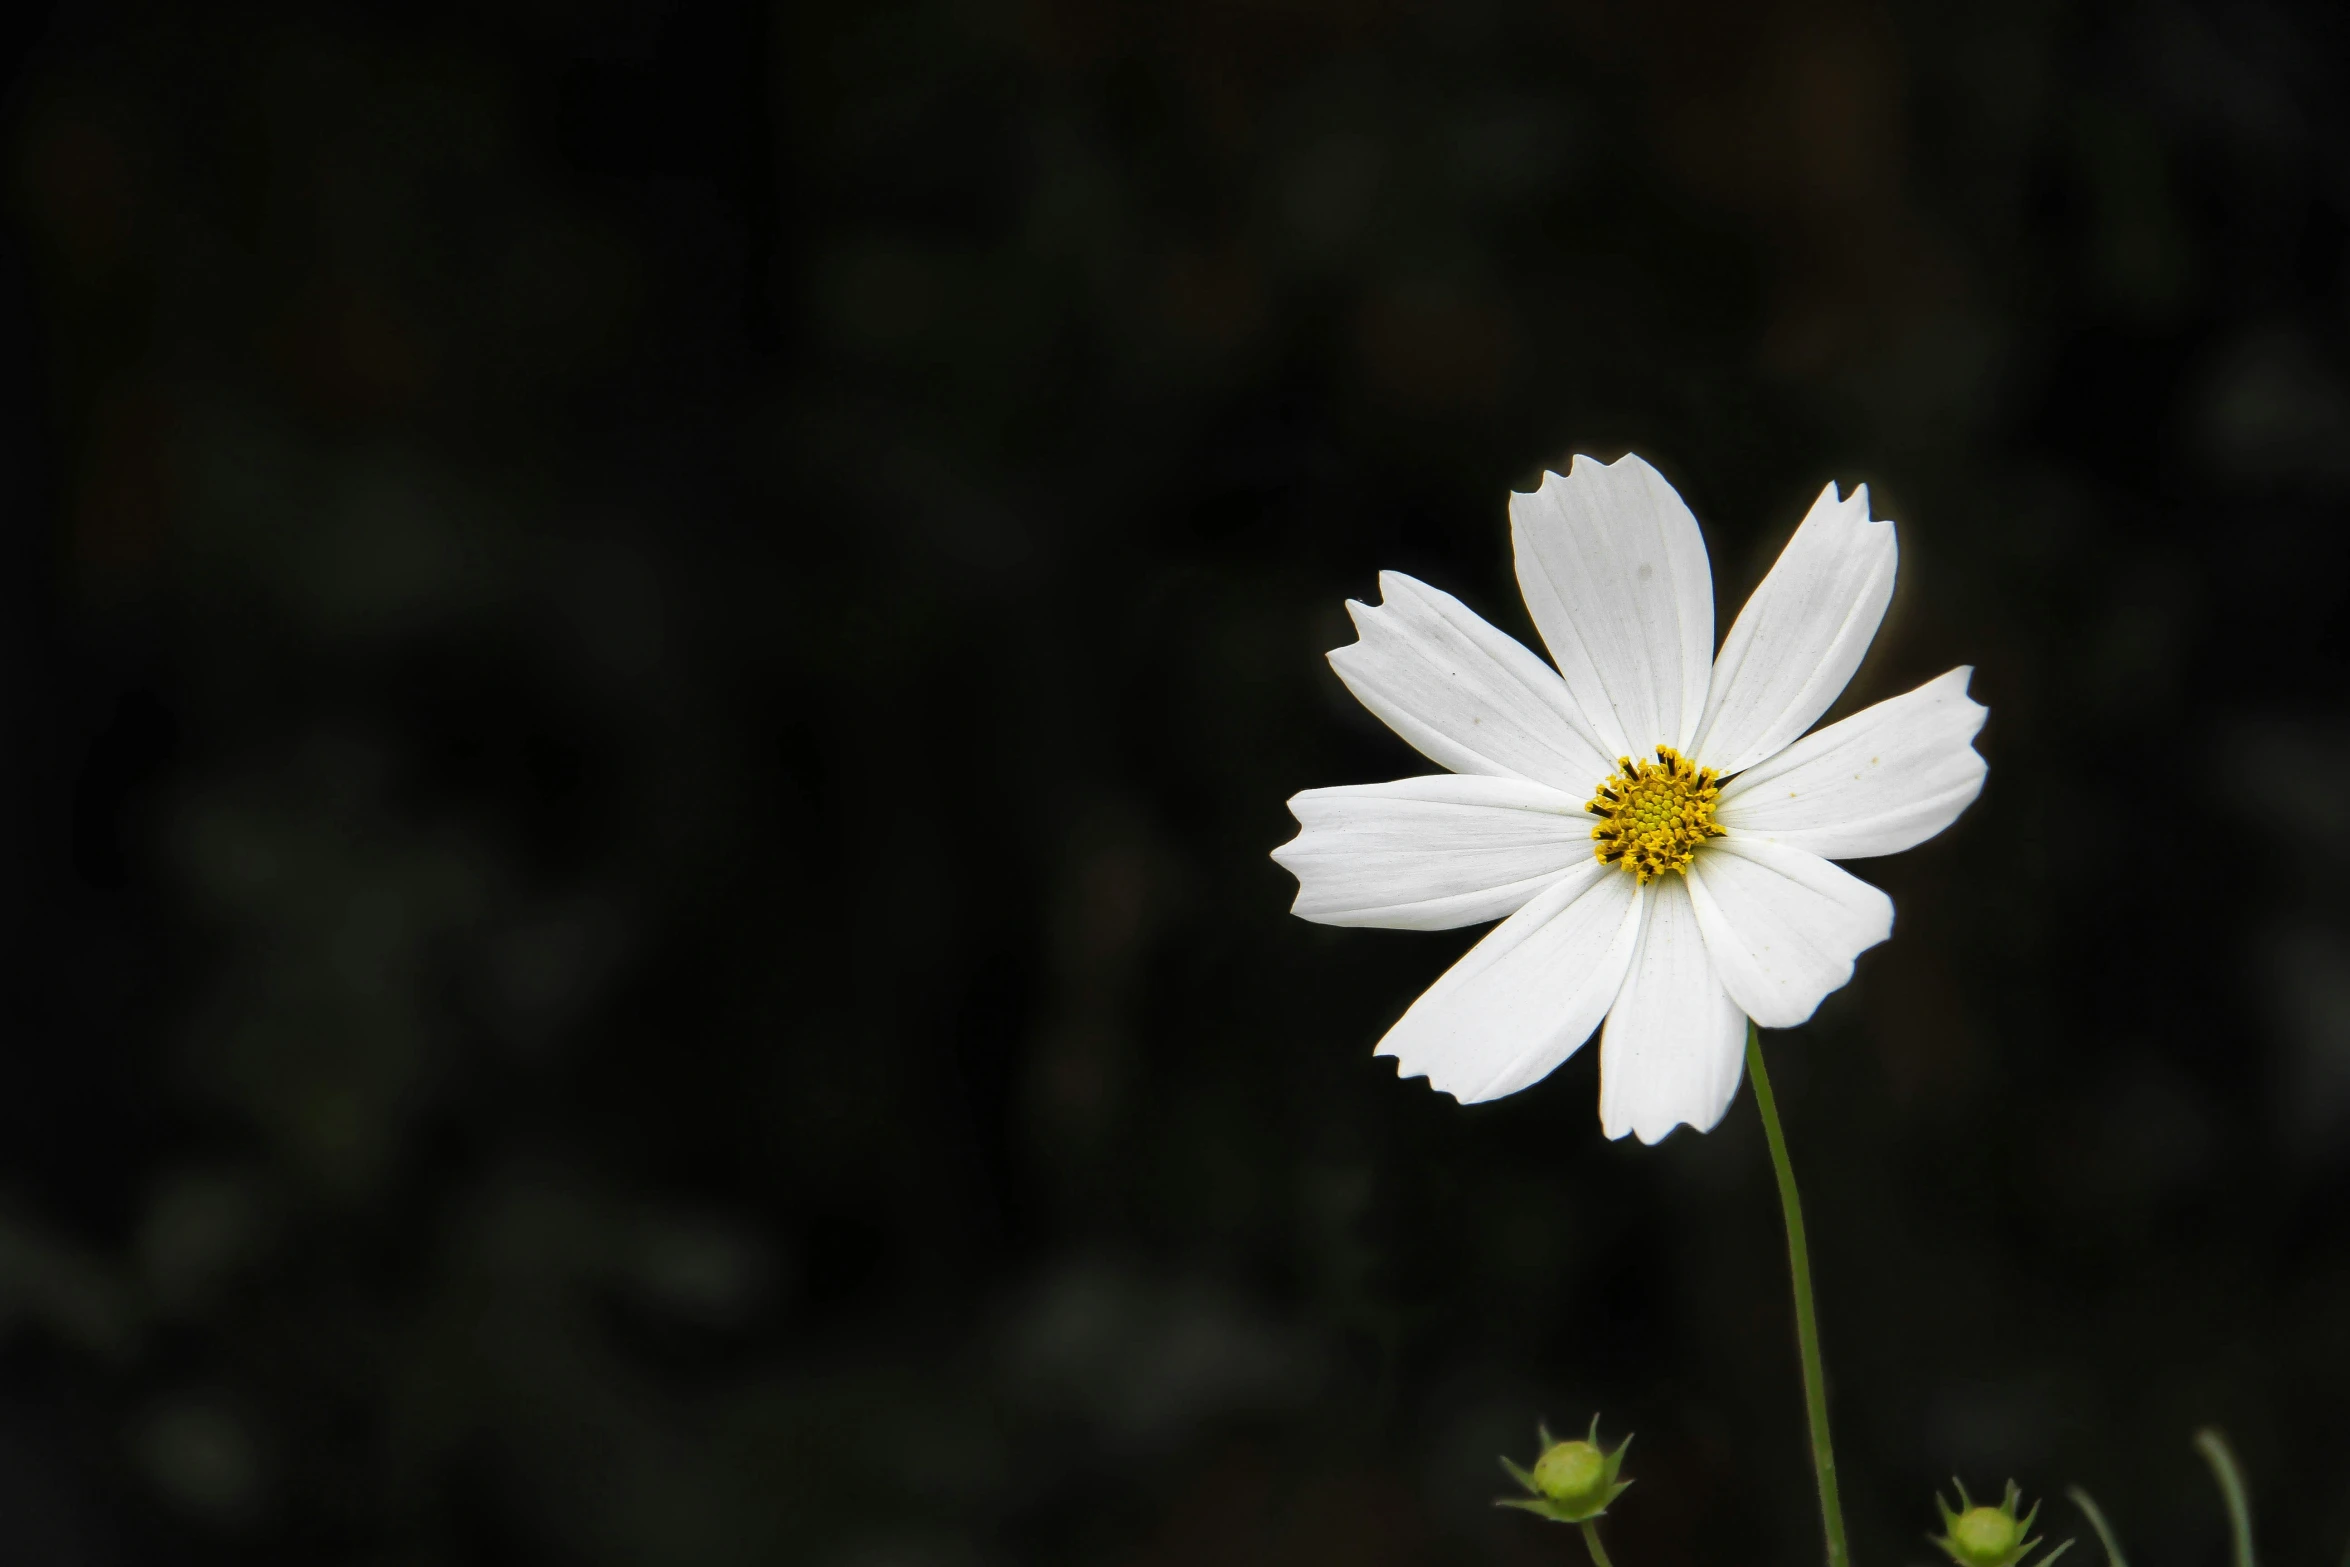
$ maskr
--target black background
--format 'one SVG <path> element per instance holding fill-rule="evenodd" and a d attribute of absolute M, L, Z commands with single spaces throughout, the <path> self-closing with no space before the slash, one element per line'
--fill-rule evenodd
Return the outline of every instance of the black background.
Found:
<path fill-rule="evenodd" d="M 1538 1418 L 1640 1433 L 1610 1533 L 1621 1564 L 1818 1560 L 1775 1209 L 1753 1109 L 1652 1150 L 1599 1135 L 1593 1051 L 1514 1099 L 1465 1111 L 1368 1054 L 1382 1029 L 1472 938 L 1308 927 L 1271 862 L 1294 790 L 1426 770 L 1347 698 L 1321 660 L 1382 567 L 1412 571 L 1530 639 L 1507 566 L 1504 499 L 1574 451 L 1649 456 L 1706 524 L 1724 625 L 1823 481 L 1866 482 L 1904 544 L 1896 607 L 1841 711 L 1973 662 L 1990 785 L 1952 833 L 1863 872 L 1895 895 L 1899 934 L 1774 1055 L 1810 1200 L 1856 1549 L 1867 1567 L 1925 1560 L 1934 1484 L 2089 1486 L 2151 1567 L 2221 1560 L 2221 1514 L 2188 1437 L 2216 1421 L 2251 1466 L 2269 1560 L 2332 1564 L 2350 1533 L 2350 718 L 2341 617 L 2350 589 L 2350 39 L 2325 4 L 1493 0 L 967 0 L 729 7 L 550 1 L 453 7 L 76 5 L 12 14 L 0 292 L 0 910 L 0 1553 L 12 1562 L 1111 1564 L 1561 1562 L 1570 1534 L 1489 1505 Z"/>

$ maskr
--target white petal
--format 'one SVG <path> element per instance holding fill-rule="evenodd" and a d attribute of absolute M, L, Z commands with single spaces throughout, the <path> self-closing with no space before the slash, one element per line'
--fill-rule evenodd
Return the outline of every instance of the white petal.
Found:
<path fill-rule="evenodd" d="M 1578 455 L 1568 475 L 1547 474 L 1537 492 L 1513 494 L 1510 507 L 1517 576 L 1529 610 L 1574 698 L 1610 757 L 1647 754 L 1660 742 L 1688 752 L 1706 701 L 1714 627 L 1710 568 L 1697 523 L 1674 489 L 1637 455 L 1606 465 Z"/>
<path fill-rule="evenodd" d="M 1669 873 L 1646 889 L 1646 910 L 1637 951 L 1619 997 L 1607 1018 L 1602 1040 L 1600 1113 L 1605 1135 L 1618 1139 L 1630 1132 L 1651 1145 L 1685 1122 L 1701 1132 L 1712 1129 L 1726 1111 L 1742 1076 L 1745 1018 L 1727 994 L 1713 968 L 1683 877 Z"/>
<path fill-rule="evenodd" d="M 1560 677 L 1529 650 L 1476 615 L 1458 600 L 1398 572 L 1381 573 L 1382 605 L 1348 604 L 1361 640 L 1328 655 L 1336 672 L 1360 702 L 1421 753 L 1454 772 L 1523 779 L 1552 785 L 1585 799 L 1612 770 L 1612 758 L 1601 753 Z"/>
<path fill-rule="evenodd" d="M 1592 860 L 1566 873 L 1494 930 L 1429 988 L 1382 1039 L 1376 1054 L 1397 1058 L 1400 1076 L 1422 1076 L 1464 1104 L 1500 1097 L 1536 1083 L 1580 1047 L 1615 1000 L 1634 944 L 1641 898 L 1633 877 Z"/>
<path fill-rule="evenodd" d="M 1886 894 L 1809 852 L 1730 836 L 1713 841 L 1698 852 L 1688 871 L 1690 897 L 1714 968 L 1734 1003 L 1763 1027 L 1789 1028 L 1808 1020 L 1822 999 L 1851 980 L 1856 955 L 1890 936 L 1894 909 Z"/>
<path fill-rule="evenodd" d="M 1891 698 L 1813 734 L 1724 784 L 1716 819 L 1737 836 L 1803 849 L 1824 858 L 1851 859 L 1900 852 L 1944 830 L 1980 792 L 1987 767 L 1971 745 L 1988 712 L 1965 694 L 1972 668 L 1962 666 L 1902 696 Z"/>
<path fill-rule="evenodd" d="M 1822 493 L 1734 624 L 1720 651 L 1693 757 L 1725 775 L 1744 769 L 1784 748 L 1820 717 L 1850 681 L 1881 621 L 1892 593 L 1898 556 L 1894 524 L 1870 519 L 1866 485 L 1842 501 L 1831 483 Z"/>
<path fill-rule="evenodd" d="M 1437 775 L 1371 785 L 1318 789 L 1301 793 L 1288 802 L 1302 829 L 1297 837 L 1273 851 L 1273 858 L 1299 878 L 1300 888 L 1292 913 L 1320 924 L 1433 930 L 1495 920 L 1513 913 L 1562 872 L 1582 862 L 1595 862 L 1591 818 L 1576 799 L 1542 785 L 1501 778 Z"/>

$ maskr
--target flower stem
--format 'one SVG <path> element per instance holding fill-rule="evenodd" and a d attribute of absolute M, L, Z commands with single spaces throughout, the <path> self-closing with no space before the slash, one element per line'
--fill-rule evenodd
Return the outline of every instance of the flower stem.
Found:
<path fill-rule="evenodd" d="M 2194 1445 L 2208 1463 L 2220 1488 L 2230 1518 L 2234 1567 L 2254 1567 L 2255 1560 L 2248 1494 L 2239 1469 L 2225 1440 L 2216 1429 L 2206 1428 L 2195 1434 Z"/>
<path fill-rule="evenodd" d="M 2067 1496 L 2086 1517 L 2097 1535 L 2107 1555 L 2108 1567 L 2128 1567 L 2116 1537 L 2104 1515 L 2084 1489 L 2076 1485 L 2067 1488 Z"/>
<path fill-rule="evenodd" d="M 1595 1567 L 1612 1567 L 1612 1564 L 1600 1540 L 1595 1522 L 1587 1519 L 1580 1523 L 1582 1535 Z"/>
<path fill-rule="evenodd" d="M 1786 1226 L 1798 1339 L 1812 1453 L 1820 1499 L 1828 1567 L 1849 1567 L 1850 1560 L 1828 1420 L 1823 1363 L 1820 1346 L 1806 1233 L 1797 1186 L 1755 1023 L 1748 1021 L 1746 1064 L 1771 1154 Z"/>

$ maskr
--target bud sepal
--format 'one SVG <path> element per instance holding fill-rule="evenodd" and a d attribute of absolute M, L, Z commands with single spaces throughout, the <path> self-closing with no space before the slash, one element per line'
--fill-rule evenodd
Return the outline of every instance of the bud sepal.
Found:
<path fill-rule="evenodd" d="M 1538 1424 L 1539 1458 L 1530 1472 L 1504 1456 L 1500 1461 L 1506 1472 L 1528 1493 L 1527 1497 L 1498 1498 L 1495 1505 L 1517 1508 L 1563 1523 L 1582 1523 L 1599 1518 L 1633 1482 L 1619 1478 L 1623 1457 L 1632 1437 L 1628 1435 L 1610 1453 L 1600 1446 L 1596 1414 L 1586 1439 L 1558 1442 Z"/>
<path fill-rule="evenodd" d="M 1935 1500 L 1943 1522 L 1943 1534 L 1927 1538 L 1947 1555 L 1955 1567 L 2018 1567 L 2041 1541 L 2029 1535 L 2038 1511 L 2037 1503 L 2019 1516 L 2020 1489 L 2012 1479 L 2007 1482 L 2002 1501 L 1996 1506 L 1973 1503 L 1963 1482 L 1953 1478 L 1960 1501 L 1955 1509 L 1937 1492 Z M 2051 1567 L 2073 1542 L 2067 1538 L 2039 1560 L 2033 1567 Z"/>

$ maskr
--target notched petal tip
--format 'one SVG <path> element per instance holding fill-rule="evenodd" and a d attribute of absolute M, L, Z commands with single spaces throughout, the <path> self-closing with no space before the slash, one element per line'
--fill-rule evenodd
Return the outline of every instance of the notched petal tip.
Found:
<path fill-rule="evenodd" d="M 1654 467 L 1636 452 L 1628 451 L 1611 463 L 1582 452 L 1571 453 L 1562 469 L 1546 465 L 1536 485 L 1528 491 L 1510 491 L 1513 500 L 1536 498 L 1553 489 L 1590 481 L 1601 474 L 1628 467 L 1632 473 L 1645 472 L 1666 483 Z"/>
<path fill-rule="evenodd" d="M 1401 1082 L 1417 1079 L 1423 1080 L 1431 1091 L 1452 1098 L 1460 1107 L 1487 1101 L 1484 1097 L 1466 1096 L 1457 1088 L 1448 1086 L 1438 1081 L 1431 1066 L 1427 1063 L 1415 1064 L 1406 1060 L 1400 1051 L 1383 1042 L 1373 1050 L 1373 1059 L 1388 1059 L 1396 1062 L 1396 1079 Z"/>
<path fill-rule="evenodd" d="M 1987 718 L 1988 707 L 1971 695 L 1971 681 L 1976 669 L 1973 665 L 1960 665 L 1947 672 L 1941 679 L 1953 682 L 1957 697 L 1978 715 L 1978 729 L 1983 718 Z"/>
<path fill-rule="evenodd" d="M 1437 592 L 1404 572 L 1392 570 L 1381 570 L 1375 577 L 1380 599 L 1375 603 L 1353 598 L 1346 600 L 1347 611 L 1360 622 L 1360 616 L 1391 611 L 1402 605 L 1424 604 Z"/>
<path fill-rule="evenodd" d="M 1586 453 L 1575 453 L 1571 455 L 1567 478 L 1580 478 L 1596 470 L 1605 471 L 1628 467 L 1633 472 L 1654 472 L 1653 466 L 1635 452 L 1627 451 L 1612 462 L 1597 458 Z"/>
<path fill-rule="evenodd" d="M 1309 836 L 1301 821 L 1301 829 L 1295 836 L 1270 850 L 1267 857 L 1298 881 L 1298 887 L 1287 912 L 1310 923 L 1323 923 L 1304 910 L 1312 894 L 1305 873 L 1292 861 Z M 1298 813 L 1294 799 L 1288 804 L 1293 816 Z"/>
<path fill-rule="evenodd" d="M 1839 480 L 1831 479 L 1825 485 L 1813 504 L 1815 509 L 1822 507 L 1833 507 L 1857 512 L 1870 520 L 1889 523 L 1890 519 L 1871 518 L 1869 487 L 1865 481 L 1857 484 L 1848 492 L 1843 489 Z"/>
<path fill-rule="evenodd" d="M 1726 1117 L 1729 1101 L 1725 1101 L 1721 1109 L 1705 1120 L 1677 1119 L 1661 1127 L 1629 1119 L 1618 1125 L 1609 1125 L 1604 1105 L 1601 1114 L 1603 1132 L 1611 1140 L 1620 1141 L 1630 1136 L 1646 1147 L 1656 1147 L 1684 1128 L 1696 1135 L 1711 1133 Z"/>
<path fill-rule="evenodd" d="M 1843 514 L 1856 534 L 1866 536 L 1875 534 L 1879 530 L 1894 530 L 1896 525 L 1893 519 L 1874 515 L 1868 485 L 1864 483 L 1857 485 L 1848 493 L 1841 493 L 1838 484 L 1830 482 L 1814 505 L 1815 510 L 1826 508 Z"/>
<path fill-rule="evenodd" d="M 1882 540 L 1889 545 L 1897 536 L 1897 525 L 1893 519 L 1874 515 L 1869 488 L 1865 481 L 1846 493 L 1835 480 L 1824 485 L 1798 526 L 1799 534 L 1805 524 L 1818 526 L 1834 520 L 1834 525 L 1842 529 L 1847 547 L 1883 547 L 1872 541 Z"/>
<path fill-rule="evenodd" d="M 1401 1051 L 1383 1042 L 1373 1050 L 1373 1059 L 1388 1059 L 1395 1063 L 1397 1081 L 1402 1082 L 1418 1079 L 1424 1080 L 1430 1090 L 1453 1098 L 1456 1104 L 1464 1106 L 1478 1101 L 1462 1097 L 1460 1093 L 1437 1081 L 1430 1066 L 1426 1063 L 1416 1064 L 1406 1060 Z"/>

